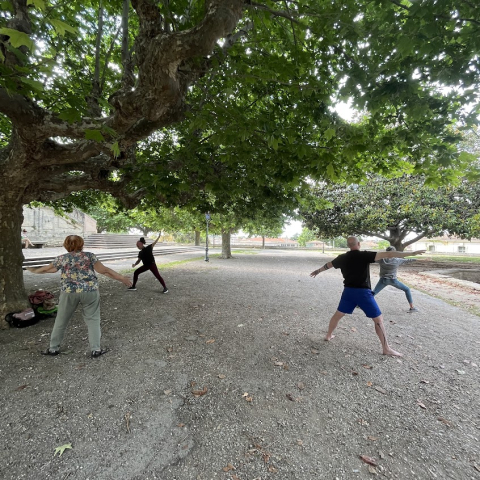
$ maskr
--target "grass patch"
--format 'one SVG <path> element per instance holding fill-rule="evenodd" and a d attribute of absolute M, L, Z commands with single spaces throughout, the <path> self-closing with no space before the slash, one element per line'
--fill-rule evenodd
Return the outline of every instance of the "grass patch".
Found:
<path fill-rule="evenodd" d="M 205 258 L 203 257 L 194 257 L 196 258 L 191 258 L 183 260 L 178 261 L 174 261 L 162 264 L 157 263 L 157 267 L 160 269 L 164 270 L 175 267 L 179 265 L 194 261 L 202 260 Z M 131 269 L 123 270 L 122 273 L 130 273 L 134 272 L 137 268 L 129 268 Z"/>
<path fill-rule="evenodd" d="M 459 256 L 437 255 L 431 256 L 433 255 L 425 255 L 425 254 L 418 257 L 419 258 L 427 259 L 433 261 L 433 262 L 438 261 L 456 263 L 465 263 L 480 264 L 480 257 Z"/>

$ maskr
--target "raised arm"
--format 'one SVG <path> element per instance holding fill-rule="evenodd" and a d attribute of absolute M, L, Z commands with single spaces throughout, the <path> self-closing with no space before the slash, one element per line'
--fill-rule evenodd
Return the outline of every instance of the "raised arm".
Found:
<path fill-rule="evenodd" d="M 426 250 L 416 250 L 418 251 L 408 252 L 390 251 L 376 252 L 375 261 L 377 261 L 384 258 L 404 258 L 410 256 L 420 255 L 426 252 Z"/>
<path fill-rule="evenodd" d="M 94 264 L 94 268 L 96 272 L 104 275 L 121 282 L 125 285 L 129 287 L 133 285 L 129 278 L 126 277 L 111 269 L 107 267 L 99 261 L 98 261 Z"/>
<path fill-rule="evenodd" d="M 51 273 L 55 273 L 58 271 L 56 267 L 54 267 L 53 262 L 49 264 L 44 266 L 38 267 L 26 267 L 25 270 L 29 271 L 29 272 L 38 274 Z"/>
<path fill-rule="evenodd" d="M 152 248 L 156 245 L 161 236 L 161 231 L 159 235 L 157 238 L 152 244 Z"/>
<path fill-rule="evenodd" d="M 328 262 L 323 265 L 323 266 L 316 270 L 311 273 L 310 276 L 314 278 L 320 273 L 325 271 L 333 267 L 333 264 L 330 262 Z"/>

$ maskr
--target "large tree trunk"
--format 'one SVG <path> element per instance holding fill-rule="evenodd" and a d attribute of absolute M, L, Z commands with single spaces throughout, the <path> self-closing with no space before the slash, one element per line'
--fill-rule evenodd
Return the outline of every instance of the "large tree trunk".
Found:
<path fill-rule="evenodd" d="M 231 233 L 230 229 L 228 230 L 222 230 L 222 251 L 221 258 L 226 259 L 232 258 L 231 249 Z"/>
<path fill-rule="evenodd" d="M 199 230 L 195 230 L 194 235 L 195 233 L 195 246 L 200 246 L 200 236 L 201 232 Z"/>
<path fill-rule="evenodd" d="M 0 243 L 0 328 L 6 328 L 8 325 L 5 320 L 5 314 L 20 311 L 30 306 L 25 289 L 23 275 L 22 264 L 24 259 L 22 251 L 21 234 L 21 229 L 23 221 L 23 207 L 21 203 L 13 201 L 7 195 L 3 194 L 0 198 L 0 238 L 2 239 Z M 0 185 L 4 193 L 7 191 L 5 185 Z"/>

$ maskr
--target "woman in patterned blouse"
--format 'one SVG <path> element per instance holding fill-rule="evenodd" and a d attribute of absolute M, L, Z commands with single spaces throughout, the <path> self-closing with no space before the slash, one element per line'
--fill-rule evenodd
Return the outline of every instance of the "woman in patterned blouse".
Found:
<path fill-rule="evenodd" d="M 97 272 L 119 281 L 128 286 L 132 285 L 129 279 L 102 264 L 93 253 L 83 251 L 84 242 L 82 237 L 75 235 L 70 235 L 65 238 L 63 246 L 68 253 L 57 257 L 47 266 L 26 268 L 31 272 L 40 274 L 61 272 L 61 290 L 56 318 L 50 340 L 50 347 L 42 354 L 49 355 L 58 355 L 60 347 L 70 320 L 74 314 L 79 304 L 83 307 L 83 318 L 87 326 L 90 348 L 92 357 L 98 357 L 107 351 L 100 347 L 101 334 L 100 323 L 100 299 Z"/>

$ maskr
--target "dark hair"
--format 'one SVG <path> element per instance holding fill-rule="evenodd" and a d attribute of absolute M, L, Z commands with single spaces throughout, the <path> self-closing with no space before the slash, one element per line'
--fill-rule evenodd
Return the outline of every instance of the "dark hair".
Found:
<path fill-rule="evenodd" d="M 146 241 L 144 237 L 141 237 L 139 241 L 144 244 L 146 244 Z"/>
<path fill-rule="evenodd" d="M 390 246 L 386 248 L 386 251 L 396 251 L 396 248 L 394 246 Z"/>

